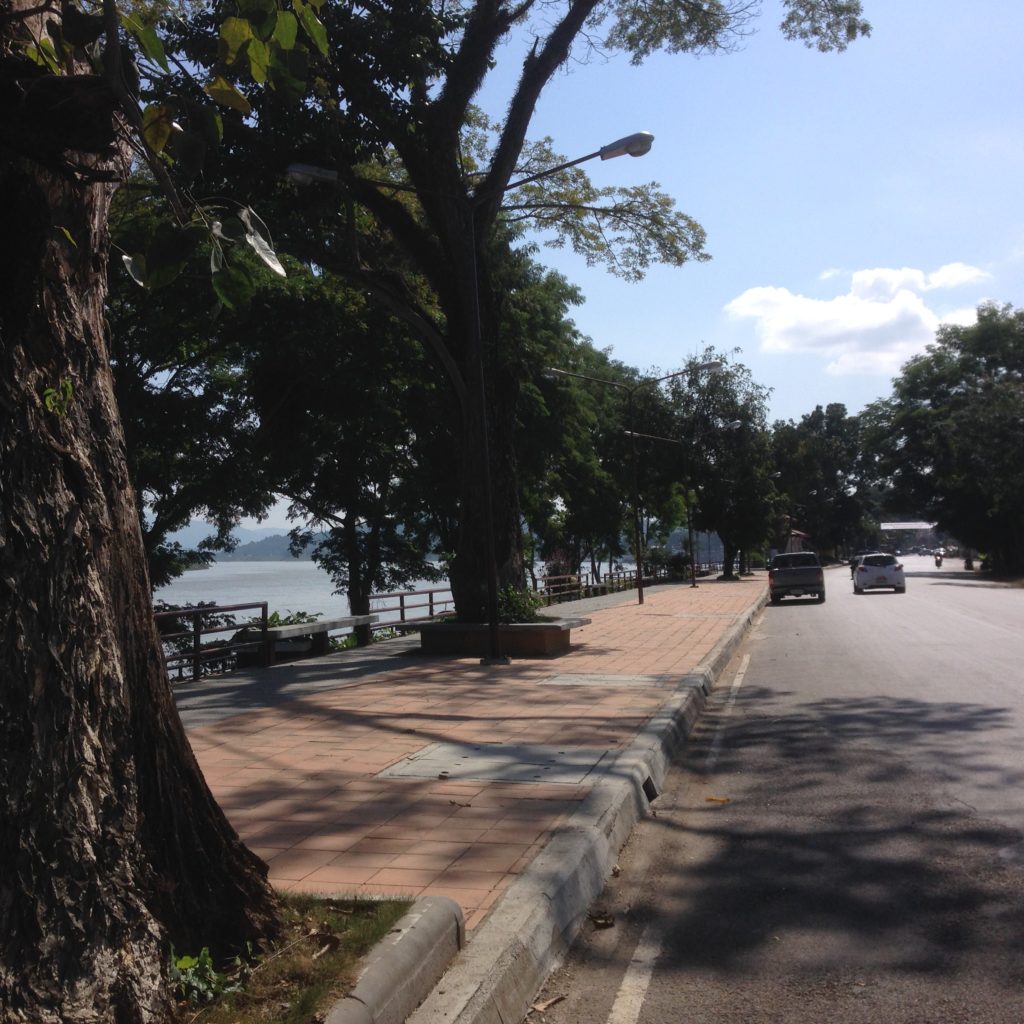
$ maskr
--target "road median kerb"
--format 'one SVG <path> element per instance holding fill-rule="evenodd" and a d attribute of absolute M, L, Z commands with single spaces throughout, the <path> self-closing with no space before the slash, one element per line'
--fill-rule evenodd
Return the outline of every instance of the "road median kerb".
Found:
<path fill-rule="evenodd" d="M 464 923 L 461 907 L 448 897 L 435 896 L 419 898 L 386 938 L 380 942 L 368 956 L 353 992 L 334 1004 L 324 1024 L 402 1024 L 427 993 L 434 987 L 465 942 Z"/>
<path fill-rule="evenodd" d="M 703 708 L 707 696 L 768 597 L 764 594 L 728 631 L 697 671 L 681 679 L 675 691 L 679 698 L 663 710 L 616 759 L 565 828 L 557 833 L 512 885 L 435 988 L 408 1019 L 408 1024 L 508 1024 L 522 1020 L 541 985 L 571 944 L 593 900 L 601 893 L 622 847 L 637 821 L 648 812 L 648 803 L 659 793 L 672 758 L 688 737 Z"/>

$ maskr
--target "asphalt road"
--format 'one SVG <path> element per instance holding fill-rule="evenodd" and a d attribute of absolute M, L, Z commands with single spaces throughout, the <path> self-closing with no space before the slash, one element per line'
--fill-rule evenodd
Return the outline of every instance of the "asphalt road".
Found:
<path fill-rule="evenodd" d="M 716 690 L 689 747 L 671 773 L 652 817 L 636 829 L 612 879 L 563 967 L 552 975 L 528 1019 L 556 1024 L 822 1024 L 1022 1024 L 1024 1020 L 1024 597 L 1024 590 L 978 581 L 950 560 L 937 572 L 930 559 L 909 557 L 906 595 L 880 592 L 854 596 L 847 569 L 827 571 L 827 603 L 788 601 L 767 608 Z"/>

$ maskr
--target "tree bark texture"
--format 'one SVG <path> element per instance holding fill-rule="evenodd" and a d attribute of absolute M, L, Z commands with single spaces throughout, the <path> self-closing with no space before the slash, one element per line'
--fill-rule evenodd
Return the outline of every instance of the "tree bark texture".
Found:
<path fill-rule="evenodd" d="M 243 846 L 214 801 L 200 773 L 174 706 L 156 635 L 134 491 L 129 481 L 104 332 L 110 185 L 82 183 L 0 149 L 0 209 L 5 237 L 0 263 L 0 866 L 0 1019 L 47 1023 L 164 1021 L 175 1015 L 165 976 L 172 942 L 179 953 L 229 949 L 272 932 L 276 904 L 262 863 Z"/>
<path fill-rule="evenodd" d="M 489 529 L 493 532 L 495 571 L 499 592 L 508 586 L 521 590 L 525 583 L 515 435 L 519 388 L 511 357 L 499 345 L 499 328 L 485 263 L 470 260 L 472 241 L 480 242 L 475 232 L 469 232 L 460 254 L 458 246 L 452 246 L 452 265 L 467 264 L 461 273 L 452 275 L 459 301 L 448 305 L 449 336 L 460 354 L 463 378 L 466 382 L 458 539 L 449 573 L 453 599 L 460 621 L 483 622 L 488 620 L 488 582 L 491 573 L 490 552 L 485 540 Z M 479 324 L 473 320 L 479 302 Z M 484 475 L 489 475 L 490 493 Z"/>

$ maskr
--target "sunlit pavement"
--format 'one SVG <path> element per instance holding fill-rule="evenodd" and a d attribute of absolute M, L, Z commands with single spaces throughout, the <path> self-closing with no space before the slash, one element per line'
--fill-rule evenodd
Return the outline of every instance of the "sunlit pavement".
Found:
<path fill-rule="evenodd" d="M 633 592 L 624 592 L 613 607 L 582 607 L 591 624 L 573 630 L 570 653 L 550 659 L 517 659 L 505 666 L 481 666 L 477 659 L 382 657 L 389 646 L 396 655 L 415 647 L 415 637 L 375 646 L 360 675 L 349 670 L 359 651 L 302 662 L 317 691 L 207 723 L 190 724 L 188 683 L 176 691 L 194 750 L 213 793 L 244 841 L 269 864 L 270 879 L 277 888 L 315 892 L 398 896 L 445 895 L 459 902 L 471 931 L 587 795 L 603 770 L 673 696 L 676 683 L 703 662 L 727 632 L 764 598 L 764 573 L 743 581 L 652 587 L 640 607 Z M 295 665 L 227 676 L 232 694 L 275 692 L 274 680 L 295 678 Z M 580 605 L 560 606 L 575 615 Z"/>

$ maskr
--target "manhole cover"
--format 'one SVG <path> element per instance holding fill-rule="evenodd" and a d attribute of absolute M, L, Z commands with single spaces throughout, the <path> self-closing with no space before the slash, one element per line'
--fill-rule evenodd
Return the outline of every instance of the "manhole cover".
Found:
<path fill-rule="evenodd" d="M 610 754 L 609 748 L 562 747 L 530 744 L 479 744 L 435 743 L 416 754 L 378 773 L 378 777 L 421 778 L 437 778 L 441 776 L 454 780 L 464 780 L 531 783 L 540 782 L 574 785 L 582 783 Z"/>
<path fill-rule="evenodd" d="M 665 675 L 568 674 L 562 673 L 540 681 L 541 685 L 620 687 L 654 687 L 661 688 L 675 685 L 675 678 Z"/>

